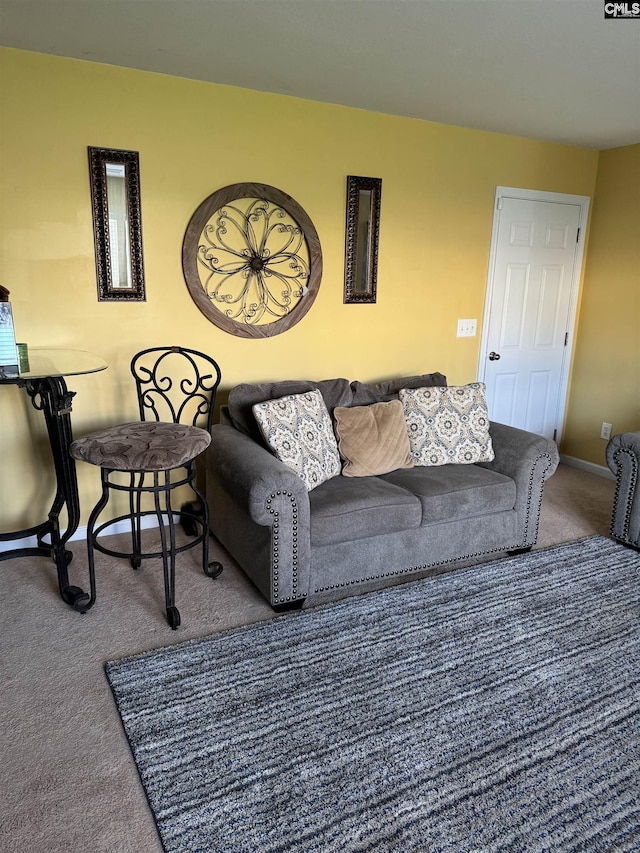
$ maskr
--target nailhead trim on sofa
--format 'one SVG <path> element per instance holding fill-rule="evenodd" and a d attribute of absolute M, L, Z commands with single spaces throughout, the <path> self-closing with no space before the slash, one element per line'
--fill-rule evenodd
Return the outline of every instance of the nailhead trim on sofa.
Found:
<path fill-rule="evenodd" d="M 623 541 L 630 541 L 630 523 L 633 497 L 638 487 L 638 462 L 636 454 L 630 448 L 620 447 L 614 452 L 613 457 L 616 465 L 621 466 L 621 457 L 623 454 L 629 457 L 631 474 L 631 482 L 624 510 L 622 530 L 623 537 Z M 613 510 L 610 528 L 610 534 L 615 538 L 619 538 L 618 534 L 614 533 L 616 516 L 618 516 L 620 495 L 621 481 L 619 477 L 616 477 L 616 485 L 613 504 Z"/>
<path fill-rule="evenodd" d="M 278 491 L 273 493 L 266 500 L 266 508 L 274 517 L 272 540 L 272 590 L 275 605 L 298 600 L 298 525 L 297 521 L 298 515 L 298 509 L 295 497 L 291 492 L 285 492 Z M 292 507 L 292 530 L 293 534 L 292 553 L 292 596 L 280 597 L 279 586 L 279 512 L 271 507 L 272 500 L 278 496 L 284 496 L 289 497 Z"/>

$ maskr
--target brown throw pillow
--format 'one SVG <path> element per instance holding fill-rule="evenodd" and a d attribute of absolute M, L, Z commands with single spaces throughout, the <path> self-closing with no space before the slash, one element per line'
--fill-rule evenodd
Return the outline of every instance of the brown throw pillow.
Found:
<path fill-rule="evenodd" d="M 415 464 L 410 452 L 410 445 L 402 405 L 399 400 L 347 408 L 337 406 L 334 411 L 335 428 L 340 454 L 344 461 L 342 475 L 349 477 L 373 476 L 386 473 L 402 468 L 410 468 Z"/>

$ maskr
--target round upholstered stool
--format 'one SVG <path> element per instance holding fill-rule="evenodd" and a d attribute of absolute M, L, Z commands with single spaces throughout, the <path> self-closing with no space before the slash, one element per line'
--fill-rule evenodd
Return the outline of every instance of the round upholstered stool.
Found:
<path fill-rule="evenodd" d="M 177 554 L 201 544 L 203 572 L 214 579 L 222 572 L 222 565 L 215 561 L 209 563 L 209 517 L 207 503 L 196 483 L 196 459 L 210 444 L 213 406 L 221 375 L 220 368 L 210 356 L 187 347 L 153 347 L 138 353 L 131 360 L 131 371 L 136 383 L 140 420 L 99 430 L 71 442 L 70 453 L 74 458 L 99 467 L 101 471 L 102 495 L 90 515 L 87 527 L 87 543 L 91 594 L 80 597 L 73 606 L 84 613 L 95 604 L 96 595 L 94 550 L 115 557 L 128 558 L 133 568 L 138 569 L 145 558 L 161 558 L 163 564 L 166 611 L 169 624 L 174 630 L 180 623 L 180 614 L 175 604 L 175 563 Z M 128 511 L 97 526 L 98 518 L 107 505 L 112 492 L 127 493 Z M 118 532 L 123 522 L 130 531 L 132 547 L 127 551 L 115 550 L 98 541 L 98 537 Z M 142 550 L 143 520 L 150 515 L 160 534 L 160 550 Z M 189 486 L 198 500 L 173 508 L 172 501 L 175 490 Z M 176 518 L 193 538 L 185 544 L 176 546 Z"/>
<path fill-rule="evenodd" d="M 159 422 L 132 422 L 96 431 L 72 442 L 71 453 L 74 458 L 101 467 L 123 471 L 166 471 L 186 465 L 206 449 L 212 440 L 210 434 L 203 429 L 189 425 Z"/>
<path fill-rule="evenodd" d="M 195 459 L 210 445 L 211 437 L 206 430 L 190 425 L 159 422 L 133 422 L 97 431 L 72 442 L 70 451 L 73 458 L 101 467 L 102 495 L 89 517 L 87 535 L 91 597 L 80 602 L 78 609 L 87 610 L 95 603 L 95 572 L 94 549 L 111 556 L 128 558 L 135 569 L 140 567 L 142 559 L 154 557 L 163 560 L 167 620 L 174 630 L 180 623 L 180 615 L 175 603 L 175 554 L 203 543 L 203 571 L 214 578 L 223 570 L 218 562 L 208 563 L 208 519 L 205 500 L 195 485 Z M 176 547 L 175 512 L 171 504 L 171 492 L 186 484 L 190 485 L 198 496 L 205 516 L 191 517 L 198 531 L 194 539 L 181 547 Z M 131 524 L 131 551 L 117 551 L 99 542 L 97 537 L 107 534 L 125 519 Z M 126 491 L 129 496 L 129 512 L 96 526 L 99 515 L 107 505 L 111 491 Z M 156 516 L 161 538 L 161 551 L 143 552 L 141 542 L 141 523 L 143 518 L 150 515 Z M 153 497 L 153 509 L 142 509 L 142 500 L 145 493 Z M 128 475 L 124 482 L 116 476 L 123 473 Z M 181 469 L 181 476 L 176 477 L 172 473 Z"/>

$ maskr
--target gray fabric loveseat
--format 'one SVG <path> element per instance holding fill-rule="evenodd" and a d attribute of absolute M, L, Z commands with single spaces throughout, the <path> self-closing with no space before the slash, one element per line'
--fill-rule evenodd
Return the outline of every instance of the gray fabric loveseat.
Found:
<path fill-rule="evenodd" d="M 467 562 L 531 548 L 536 541 L 544 480 L 554 473 L 559 460 L 555 443 L 531 433 L 488 421 L 485 410 L 474 404 L 480 385 L 449 389 L 443 374 L 435 373 L 370 384 L 345 380 L 297 381 L 237 386 L 230 393 L 206 454 L 206 491 L 212 532 L 276 610 L 317 603 L 400 582 Z M 284 452 L 296 452 L 297 440 L 316 442 L 315 423 L 319 409 L 324 429 L 329 418 L 333 430 L 324 439 L 338 443 L 340 454 L 337 469 L 334 449 L 321 446 L 309 469 L 301 472 L 277 457 L 264 438 L 284 441 Z M 470 425 L 487 428 L 490 439 L 482 444 L 477 462 L 474 449 L 448 439 L 448 431 Z M 415 436 L 440 426 L 446 438 L 428 446 L 422 457 L 415 450 Z M 410 408 L 416 400 L 419 395 L 441 407 L 436 414 L 419 410 L 417 425 L 411 421 Z M 312 409 L 308 419 L 292 421 L 291 406 L 300 402 Z M 354 457 L 365 450 L 364 468 L 356 458 L 349 476 L 343 452 L 350 456 L 355 440 Z M 315 444 L 302 464 L 306 464 L 318 448 Z M 447 463 L 460 452 L 465 461 Z M 397 424 L 398 412 L 405 416 L 401 430 Z M 385 473 L 369 475 L 367 466 Z M 391 420 L 395 423 L 393 437 L 389 440 Z"/>

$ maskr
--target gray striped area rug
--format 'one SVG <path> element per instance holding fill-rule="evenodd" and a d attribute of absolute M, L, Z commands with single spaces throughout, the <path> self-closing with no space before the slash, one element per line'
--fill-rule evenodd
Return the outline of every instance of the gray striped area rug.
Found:
<path fill-rule="evenodd" d="M 403 585 L 106 665 L 106 671 L 166 853 L 274 853 L 437 852 L 540 851 L 640 851 L 640 554 L 601 536 Z"/>

